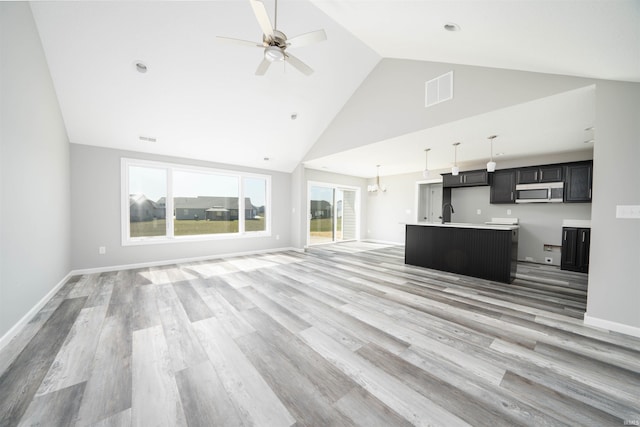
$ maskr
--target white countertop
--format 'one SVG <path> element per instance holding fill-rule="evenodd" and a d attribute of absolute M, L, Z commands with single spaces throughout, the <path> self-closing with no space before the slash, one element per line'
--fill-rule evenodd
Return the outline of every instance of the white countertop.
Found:
<path fill-rule="evenodd" d="M 443 224 L 439 223 L 433 223 L 421 222 L 419 223 L 410 223 L 407 225 L 430 226 L 438 227 L 461 228 L 483 229 L 500 230 L 512 230 L 520 228 L 518 225 L 489 224 L 458 223 L 452 222 Z"/>
<path fill-rule="evenodd" d="M 591 220 L 584 220 L 568 219 L 564 219 L 562 223 L 562 227 L 567 227 L 586 228 L 591 228 Z"/>

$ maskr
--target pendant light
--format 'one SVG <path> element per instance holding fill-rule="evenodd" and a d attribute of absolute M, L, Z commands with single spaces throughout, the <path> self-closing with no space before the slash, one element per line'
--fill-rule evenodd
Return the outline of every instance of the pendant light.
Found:
<path fill-rule="evenodd" d="M 454 164 L 452 168 L 452 175 L 455 176 L 459 175 L 459 168 L 457 165 L 457 147 L 462 143 L 458 142 L 455 142 L 457 143 L 453 143 L 454 149 Z"/>
<path fill-rule="evenodd" d="M 424 150 L 425 152 L 425 168 L 423 171 L 423 178 L 427 178 L 429 177 L 428 162 L 428 153 L 430 150 L 430 148 L 428 148 Z"/>
<path fill-rule="evenodd" d="M 490 160 L 487 164 L 487 172 L 495 172 L 496 166 L 496 162 L 493 161 L 493 140 L 498 136 L 496 135 L 492 135 L 487 138 L 490 140 L 491 151 L 490 154 Z"/>
<path fill-rule="evenodd" d="M 386 192 L 386 187 L 380 185 L 379 169 L 380 165 L 376 165 L 377 170 L 376 179 L 376 183 L 367 187 L 368 192 L 375 192 L 379 191 Z"/>

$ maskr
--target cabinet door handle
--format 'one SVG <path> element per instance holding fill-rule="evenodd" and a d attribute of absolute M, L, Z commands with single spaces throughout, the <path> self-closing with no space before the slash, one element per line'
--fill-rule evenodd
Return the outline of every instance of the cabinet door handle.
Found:
<path fill-rule="evenodd" d="M 537 182 L 538 178 L 538 173 L 536 170 L 534 173 L 534 180 L 536 180 Z"/>
<path fill-rule="evenodd" d="M 543 179 L 543 175 L 544 171 L 542 169 L 540 172 L 540 181 L 544 180 Z"/>
<path fill-rule="evenodd" d="M 592 196 L 592 190 L 590 187 L 589 192 L 589 197 L 591 200 Z"/>
<path fill-rule="evenodd" d="M 513 200 L 514 199 L 514 195 L 513 190 L 511 193 L 510 200 Z"/>
<path fill-rule="evenodd" d="M 564 238 L 562 239 L 566 241 L 567 239 L 567 232 L 565 229 L 564 234 Z"/>
<path fill-rule="evenodd" d="M 585 240 L 585 234 L 586 234 L 583 230 L 582 235 L 582 241 L 584 244 Z"/>

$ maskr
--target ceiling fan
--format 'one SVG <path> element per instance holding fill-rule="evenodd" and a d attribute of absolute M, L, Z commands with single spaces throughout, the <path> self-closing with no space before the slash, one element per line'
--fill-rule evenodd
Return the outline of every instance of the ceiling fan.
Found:
<path fill-rule="evenodd" d="M 263 39 L 262 43 L 257 43 L 250 41 L 218 36 L 217 38 L 221 41 L 248 46 L 264 48 L 264 57 L 255 72 L 256 75 L 264 75 L 272 62 L 286 62 L 301 72 L 306 75 L 310 75 L 314 72 L 313 69 L 296 57 L 290 54 L 287 50 L 290 47 L 299 47 L 326 40 L 326 32 L 322 29 L 307 33 L 288 39 L 285 34 L 277 29 L 277 0 L 275 0 L 274 26 L 272 26 L 264 4 L 262 0 L 249 0 L 258 22 L 263 32 Z"/>

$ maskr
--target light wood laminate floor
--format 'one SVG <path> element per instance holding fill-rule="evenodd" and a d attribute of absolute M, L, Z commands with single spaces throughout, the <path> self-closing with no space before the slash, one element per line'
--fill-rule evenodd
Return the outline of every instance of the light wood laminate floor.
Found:
<path fill-rule="evenodd" d="M 404 265 L 404 248 L 357 242 L 311 248 L 307 253 L 285 252 L 73 277 L 0 353 L 0 426 L 30 425 L 67 426 L 401 426 L 405 425 L 480 426 L 608 426 L 635 425 L 640 422 L 640 339 L 582 325 L 586 299 L 586 276 L 547 266 L 520 264 L 516 282 L 508 285 Z"/>

